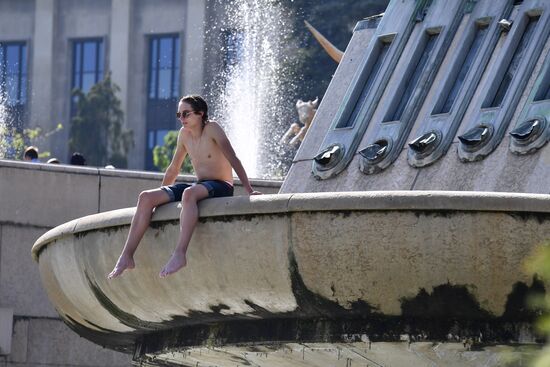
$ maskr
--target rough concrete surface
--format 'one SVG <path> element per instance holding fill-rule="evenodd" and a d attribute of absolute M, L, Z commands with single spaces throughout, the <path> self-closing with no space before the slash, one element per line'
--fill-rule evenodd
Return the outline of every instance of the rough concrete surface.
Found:
<path fill-rule="evenodd" d="M 69 366 L 87 366 L 91 367 L 110 366 L 129 366 L 131 361 L 130 356 L 109 350 L 103 349 L 99 346 L 76 336 L 60 319 L 46 318 L 39 318 L 17 317 L 14 321 L 14 328 L 11 354 L 0 358 L 0 361 L 6 363 L 2 365 L 9 367 L 46 366 L 58 365 Z"/>
<path fill-rule="evenodd" d="M 167 279 L 159 279 L 157 274 L 171 252 L 179 231 L 177 204 L 163 207 L 163 220 L 157 220 L 147 232 L 136 255 L 136 268 L 113 282 L 105 278 L 117 257 L 127 232 L 129 216 L 125 210 L 82 218 L 86 223 L 46 234 L 36 244 L 34 249 L 48 294 L 62 316 L 83 336 L 112 348 L 128 350 L 143 334 L 138 358 L 184 347 L 189 348 L 204 344 L 234 343 L 301 338 L 309 343 L 344 340 L 343 329 L 354 335 L 366 335 L 374 342 L 398 340 L 413 329 L 423 339 L 444 342 L 449 334 L 461 340 L 477 335 L 474 330 L 483 329 L 484 342 L 510 340 L 534 342 L 538 338 L 531 328 L 520 326 L 530 317 L 518 307 L 528 292 L 544 290 L 544 285 L 530 275 L 517 271 L 532 251 L 548 240 L 550 203 L 548 195 L 469 192 L 439 192 L 402 191 L 398 192 L 361 192 L 258 196 L 259 207 L 255 209 L 255 198 L 219 198 L 207 202 L 190 244 L 187 267 Z M 116 227 L 112 226 L 117 212 L 124 217 Z M 422 322 L 442 318 L 455 321 Z M 320 321 L 329 316 L 330 322 Z M 271 201 L 275 212 L 270 212 Z"/>
<path fill-rule="evenodd" d="M 98 191 L 99 177 L 90 175 L 98 171 L 90 168 L 81 168 L 79 173 L 66 172 L 62 174 L 63 170 L 54 168 L 46 170 L 28 163 L 26 167 L 24 164 L 2 166 L 2 179 L 0 183 L 0 195 L 2 195 L 2 209 L 0 213 L 0 221 L 47 227 L 52 227 L 69 220 L 98 211 Z M 80 199 L 72 202 L 71 209 L 67 210 L 66 205 L 70 199 L 78 197 Z M 37 168 L 30 179 L 28 169 Z M 53 205 L 37 205 L 48 201 Z"/>
<path fill-rule="evenodd" d="M 210 348 L 191 348 L 184 351 L 169 352 L 153 356 L 159 360 L 165 362 L 179 363 L 185 366 L 196 366 L 197 363 L 222 367 L 232 367 L 236 365 L 251 365 L 277 367 L 282 367 L 291 365 L 297 367 L 330 365 L 336 367 L 362 366 L 423 367 L 430 367 L 437 366 L 445 361 L 445 366 L 456 367 L 464 367 L 477 366 L 494 367 L 506 365 L 521 365 L 533 355 L 533 348 L 528 346 L 507 347 L 497 346 L 488 347 L 480 351 L 465 351 L 462 343 L 432 343 L 422 342 L 410 344 L 406 341 L 401 343 L 372 343 L 364 342 L 324 344 L 314 343 L 287 343 L 279 345 L 277 349 L 267 346 L 260 345 L 248 347 Z"/>
<path fill-rule="evenodd" d="M 48 300 L 45 290 L 42 285 L 39 272 L 34 265 L 29 253 L 35 238 L 44 232 L 44 228 L 23 227 L 5 224 L 0 226 L 0 307 L 9 307 L 14 309 L 14 316 L 41 317 L 58 317 L 57 313 Z"/>

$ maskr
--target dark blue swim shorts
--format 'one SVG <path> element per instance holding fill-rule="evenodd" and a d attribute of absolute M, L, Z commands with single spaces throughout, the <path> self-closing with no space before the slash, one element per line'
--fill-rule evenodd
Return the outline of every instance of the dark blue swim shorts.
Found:
<path fill-rule="evenodd" d="M 192 184 L 188 184 L 180 183 L 172 185 L 166 186 L 162 186 L 161 189 L 166 192 L 169 196 L 171 201 L 181 201 L 182 196 L 185 189 L 193 186 L 199 184 L 203 185 L 208 191 L 210 198 L 215 197 L 220 197 L 233 196 L 234 190 L 233 185 L 227 182 L 220 180 L 202 180 Z"/>

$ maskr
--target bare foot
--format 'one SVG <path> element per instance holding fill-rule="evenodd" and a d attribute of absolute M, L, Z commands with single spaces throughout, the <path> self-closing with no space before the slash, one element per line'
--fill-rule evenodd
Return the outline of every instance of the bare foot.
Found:
<path fill-rule="evenodd" d="M 160 278 L 164 278 L 169 275 L 176 272 L 185 266 L 186 266 L 187 261 L 186 260 L 186 255 L 180 252 L 174 252 L 169 260 L 159 274 Z"/>
<path fill-rule="evenodd" d="M 122 255 L 121 255 L 118 260 L 114 268 L 110 274 L 108 276 L 109 280 L 119 276 L 127 269 L 133 269 L 135 266 L 135 264 L 132 256 Z"/>

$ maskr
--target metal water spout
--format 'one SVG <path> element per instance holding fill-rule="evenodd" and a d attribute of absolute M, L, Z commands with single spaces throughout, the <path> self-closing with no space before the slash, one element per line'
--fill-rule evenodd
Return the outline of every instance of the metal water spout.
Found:
<path fill-rule="evenodd" d="M 526 121 L 516 128 L 509 133 L 513 138 L 519 141 L 523 142 L 527 142 L 531 140 L 536 139 L 540 134 L 542 125 L 541 120 L 537 119 L 533 119 Z"/>
<path fill-rule="evenodd" d="M 487 141 L 490 136 L 490 132 L 489 127 L 483 125 L 479 125 L 471 129 L 462 135 L 458 136 L 458 139 L 466 146 L 470 147 L 474 147 L 478 146 L 484 142 Z"/>
<path fill-rule="evenodd" d="M 417 153 L 424 154 L 433 151 L 437 145 L 438 141 L 438 136 L 436 132 L 432 131 L 422 135 L 419 137 L 408 143 L 409 147 Z"/>
<path fill-rule="evenodd" d="M 388 150 L 388 142 L 385 140 L 379 140 L 374 143 L 369 145 L 365 148 L 359 151 L 359 154 L 366 159 L 370 161 L 375 162 L 380 161 L 386 154 Z"/>
<path fill-rule="evenodd" d="M 343 155 L 343 149 L 340 145 L 336 144 L 328 147 L 324 150 L 314 157 L 315 163 L 316 162 L 320 165 L 328 168 L 336 164 Z"/>

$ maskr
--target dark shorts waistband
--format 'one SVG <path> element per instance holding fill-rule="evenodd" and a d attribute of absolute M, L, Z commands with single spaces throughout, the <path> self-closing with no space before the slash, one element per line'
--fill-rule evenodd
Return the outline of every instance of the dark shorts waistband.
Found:
<path fill-rule="evenodd" d="M 180 183 L 172 185 L 165 186 L 161 186 L 161 189 L 166 192 L 169 196 L 171 201 L 181 201 L 182 196 L 184 190 L 195 185 L 200 184 L 204 186 L 208 190 L 209 198 L 216 197 L 220 197 L 233 196 L 234 192 L 234 188 L 233 185 L 225 181 L 219 180 L 200 180 L 195 183 L 191 184 Z"/>

